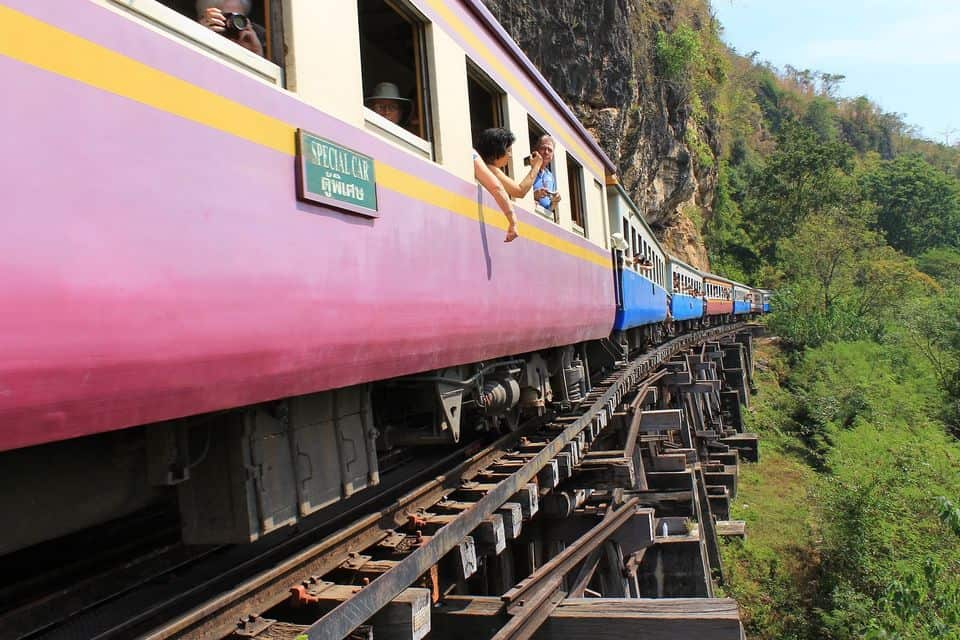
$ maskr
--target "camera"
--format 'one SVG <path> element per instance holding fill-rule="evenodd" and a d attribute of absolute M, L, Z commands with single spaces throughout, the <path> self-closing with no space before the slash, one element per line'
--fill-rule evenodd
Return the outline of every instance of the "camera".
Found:
<path fill-rule="evenodd" d="M 247 29 L 250 25 L 250 21 L 248 17 L 242 14 L 229 12 L 224 12 L 223 15 L 225 23 L 225 30 L 223 35 L 229 38 L 237 38 L 241 32 Z"/>
<path fill-rule="evenodd" d="M 531 156 L 527 156 L 523 158 L 523 162 L 524 166 L 530 166 L 531 162 Z"/>

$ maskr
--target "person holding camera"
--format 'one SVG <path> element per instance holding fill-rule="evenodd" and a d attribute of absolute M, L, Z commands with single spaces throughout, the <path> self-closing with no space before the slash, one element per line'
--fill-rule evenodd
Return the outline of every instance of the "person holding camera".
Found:
<path fill-rule="evenodd" d="M 250 20 L 248 16 L 252 8 L 252 0 L 198 0 L 196 6 L 199 23 L 217 33 L 233 41 L 252 52 L 260 56 L 264 56 L 264 49 L 263 45 L 265 33 L 264 29 Z"/>
<path fill-rule="evenodd" d="M 519 183 L 515 181 L 502 170 L 508 165 L 515 137 L 513 133 L 503 128 L 491 128 L 483 131 L 479 134 L 476 143 L 476 150 L 491 171 L 501 183 L 511 198 L 521 198 L 529 192 L 543 163 L 543 159 L 537 151 L 533 152 L 529 158 L 525 159 L 525 164 L 530 164 L 530 169 L 527 175 Z"/>
<path fill-rule="evenodd" d="M 556 204 L 560 201 L 561 197 L 557 189 L 555 177 L 550 168 L 554 150 L 554 139 L 548 135 L 543 135 L 537 142 L 536 149 L 542 158 L 542 167 L 539 171 L 533 183 L 535 201 L 546 209 L 554 211 Z"/>

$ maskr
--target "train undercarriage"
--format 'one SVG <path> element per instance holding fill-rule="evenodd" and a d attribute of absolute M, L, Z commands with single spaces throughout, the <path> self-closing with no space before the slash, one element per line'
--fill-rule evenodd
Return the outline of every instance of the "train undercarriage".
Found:
<path fill-rule="evenodd" d="M 653 324 L 615 333 L 610 338 L 361 385 L 0 453 L 0 486 L 19 489 L 0 492 L 0 510 L 14 515 L 0 540 L 0 556 L 163 503 L 177 505 L 183 542 L 190 544 L 246 543 L 293 524 L 377 483 L 383 466 L 400 464 L 421 447 L 456 447 L 514 429 L 523 418 L 576 406 L 590 389 L 591 378 L 673 336 L 710 326 L 707 319 Z"/>
<path fill-rule="evenodd" d="M 299 521 L 379 482 L 382 467 L 401 464 L 422 447 L 460 447 L 514 429 L 522 418 L 567 408 L 579 402 L 591 387 L 587 353 L 597 353 L 598 372 L 617 358 L 616 349 L 604 349 L 584 343 L 334 390 L 0 453 L 0 484 L 9 489 L 0 493 L 0 510 L 14 515 L 0 540 L 0 556 L 162 504 L 176 505 L 183 541 L 188 544 L 248 543 Z"/>

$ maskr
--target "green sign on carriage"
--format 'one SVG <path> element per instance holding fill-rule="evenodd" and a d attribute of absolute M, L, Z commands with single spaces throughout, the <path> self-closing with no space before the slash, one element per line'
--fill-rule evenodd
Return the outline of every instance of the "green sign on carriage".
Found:
<path fill-rule="evenodd" d="M 374 161 L 371 157 L 358 153 L 298 128 L 296 138 L 297 168 L 297 198 L 303 201 L 330 206 L 368 217 L 379 217 L 378 210 Z"/>

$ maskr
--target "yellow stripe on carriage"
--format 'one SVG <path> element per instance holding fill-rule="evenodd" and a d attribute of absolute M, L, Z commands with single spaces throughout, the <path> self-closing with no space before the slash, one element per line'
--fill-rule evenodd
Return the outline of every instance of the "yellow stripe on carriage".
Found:
<path fill-rule="evenodd" d="M 290 156 L 295 156 L 295 126 L 224 97 L 13 9 L 0 5 L 0 54 L 24 63 L 254 143 Z M 406 196 L 475 220 L 480 218 L 476 202 L 377 160 L 376 165 L 378 185 Z M 520 223 L 520 236 L 574 257 L 609 268 L 610 259 L 600 248 L 590 250 L 528 224 Z M 506 229 L 506 222 L 501 212 L 484 206 L 484 223 L 499 229 Z"/>
<path fill-rule="evenodd" d="M 291 155 L 295 154 L 295 141 L 291 125 L 151 67 L 85 39 L 9 8 L 0 6 L 0 54 L 123 97 Z"/>
<path fill-rule="evenodd" d="M 468 198 L 401 171 L 377 160 L 375 164 L 378 185 L 399 193 L 407 197 L 420 200 L 476 221 L 481 219 L 476 200 Z M 574 257 L 611 269 L 611 256 L 578 245 L 532 225 L 520 222 L 518 226 L 521 237 Z M 501 210 L 483 206 L 483 221 L 487 225 L 506 231 L 507 223 Z"/>

